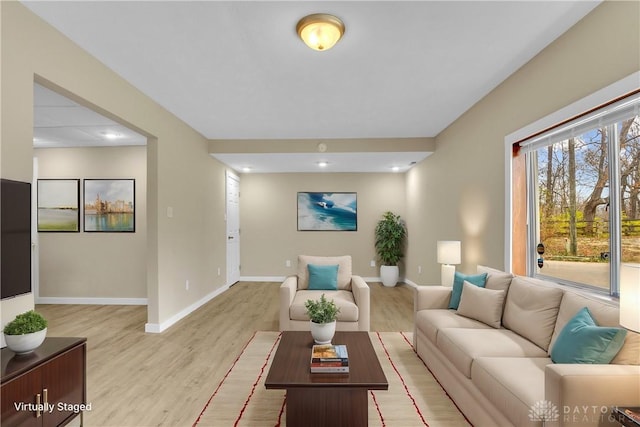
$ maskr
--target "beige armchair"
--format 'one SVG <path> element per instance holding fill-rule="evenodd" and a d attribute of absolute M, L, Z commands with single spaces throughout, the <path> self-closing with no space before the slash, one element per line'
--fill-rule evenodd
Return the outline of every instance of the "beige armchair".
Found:
<path fill-rule="evenodd" d="M 370 323 L 370 288 L 361 276 L 352 275 L 352 265 L 351 256 L 324 257 L 301 255 L 298 258 L 297 275 L 287 277 L 280 287 L 280 330 L 310 330 L 309 318 L 306 314 L 305 302 L 309 299 L 319 299 L 324 292 L 326 299 L 333 300 L 340 309 L 337 320 L 336 330 L 343 331 L 369 331 Z M 308 290 L 309 279 L 308 264 L 321 265 L 338 265 L 337 290 Z"/>

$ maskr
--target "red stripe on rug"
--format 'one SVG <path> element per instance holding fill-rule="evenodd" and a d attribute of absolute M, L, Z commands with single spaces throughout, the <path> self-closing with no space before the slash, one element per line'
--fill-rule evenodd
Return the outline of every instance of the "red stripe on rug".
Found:
<path fill-rule="evenodd" d="M 277 423 L 275 426 L 275 427 L 279 427 L 281 424 L 282 420 L 282 416 L 284 412 L 286 405 L 286 395 L 285 393 L 285 397 L 283 400 L 278 417 Z"/>
<path fill-rule="evenodd" d="M 448 393 L 444 388 L 440 382 L 423 360 L 421 359 L 411 341 L 407 339 L 403 332 L 402 334 L 404 338 L 409 344 L 418 358 L 441 388 L 444 393 L 458 410 L 467 422 L 473 427 L 473 425 L 464 413 L 459 407 L 455 401 Z"/>
<path fill-rule="evenodd" d="M 377 401 L 375 393 L 371 390 L 370 389 L 370 393 L 372 397 L 372 399 L 375 405 L 376 410 L 378 414 L 383 427 L 387 426 L 386 425 L 383 415 L 382 415 L 380 407 Z"/>
<path fill-rule="evenodd" d="M 416 403 L 415 399 L 412 394 L 409 390 L 404 379 L 398 370 L 389 353 L 385 345 L 379 332 L 376 332 L 376 334 L 390 363 L 400 380 L 404 388 L 407 395 L 411 401 L 418 415 L 422 421 L 425 426 L 429 427 L 429 425 L 426 421 L 417 404 Z"/>
<path fill-rule="evenodd" d="M 195 427 L 200 421 L 202 416 L 210 404 L 212 400 L 216 395 L 221 387 L 236 365 L 238 361 L 246 349 L 256 336 L 257 330 L 254 333 L 244 346 L 239 354 L 216 388 L 213 393 L 208 400 L 196 420 L 191 427 Z"/>
<path fill-rule="evenodd" d="M 255 390 L 260 380 L 264 374 L 267 365 L 275 348 L 279 342 L 282 334 L 280 333 L 277 337 L 274 343 L 269 351 L 261 368 L 260 373 L 252 386 L 251 391 L 249 395 L 245 401 L 243 406 L 234 424 L 234 427 L 238 425 L 251 399 L 255 392 Z"/>

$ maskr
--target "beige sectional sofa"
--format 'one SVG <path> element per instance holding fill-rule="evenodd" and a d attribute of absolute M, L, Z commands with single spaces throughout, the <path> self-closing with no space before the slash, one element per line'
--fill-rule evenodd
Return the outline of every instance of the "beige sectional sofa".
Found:
<path fill-rule="evenodd" d="M 477 273 L 487 273 L 484 290 L 468 283 L 464 285 L 458 310 L 448 309 L 453 288 L 440 286 L 419 286 L 416 290 L 414 343 L 417 353 L 460 409 L 474 426 L 586 426 L 617 425 L 610 416 L 611 406 L 640 406 L 640 335 L 627 330 L 622 347 L 609 364 L 554 363 L 550 355 L 562 329 L 583 307 L 587 307 L 598 326 L 619 326 L 619 314 L 617 304 L 605 298 L 599 298 L 547 281 L 512 275 L 480 265 Z"/>

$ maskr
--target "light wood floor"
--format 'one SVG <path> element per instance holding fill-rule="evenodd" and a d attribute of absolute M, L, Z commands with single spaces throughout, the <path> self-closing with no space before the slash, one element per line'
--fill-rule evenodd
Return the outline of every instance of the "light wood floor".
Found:
<path fill-rule="evenodd" d="M 222 378 L 253 333 L 258 330 L 278 330 L 278 283 L 256 282 L 240 282 L 161 334 L 146 334 L 143 329 L 146 322 L 146 307 L 138 306 L 37 305 L 36 309 L 49 320 L 48 336 L 87 336 L 87 399 L 92 405 L 92 411 L 85 413 L 84 426 L 133 426 L 191 426 Z M 369 283 L 371 290 L 371 331 L 411 331 L 413 327 L 413 290 L 406 285 L 387 288 L 378 283 Z"/>

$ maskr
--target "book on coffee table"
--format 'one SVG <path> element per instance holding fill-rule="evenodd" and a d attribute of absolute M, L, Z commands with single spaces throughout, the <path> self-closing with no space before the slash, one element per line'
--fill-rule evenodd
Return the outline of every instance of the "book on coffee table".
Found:
<path fill-rule="evenodd" d="M 325 345 L 314 345 L 311 354 L 310 368 L 312 373 L 349 373 L 349 368 L 348 354 L 346 345 L 335 345 L 327 344 Z"/>

